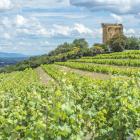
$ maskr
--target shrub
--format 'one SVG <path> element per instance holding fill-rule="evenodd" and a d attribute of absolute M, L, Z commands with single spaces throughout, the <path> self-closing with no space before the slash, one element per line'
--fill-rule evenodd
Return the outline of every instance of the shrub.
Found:
<path fill-rule="evenodd" d="M 116 35 L 118 36 L 114 36 L 111 40 L 110 39 L 108 43 L 110 47 L 110 50 L 114 52 L 120 52 L 124 50 L 126 45 L 126 37 L 123 35 Z"/>

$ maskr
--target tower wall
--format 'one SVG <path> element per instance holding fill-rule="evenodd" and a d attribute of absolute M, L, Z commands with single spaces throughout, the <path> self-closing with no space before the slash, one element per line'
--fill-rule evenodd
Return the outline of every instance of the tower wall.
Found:
<path fill-rule="evenodd" d="M 121 24 L 102 24 L 103 32 L 103 43 L 105 44 L 116 35 L 117 35 L 123 34 L 123 25 Z"/>

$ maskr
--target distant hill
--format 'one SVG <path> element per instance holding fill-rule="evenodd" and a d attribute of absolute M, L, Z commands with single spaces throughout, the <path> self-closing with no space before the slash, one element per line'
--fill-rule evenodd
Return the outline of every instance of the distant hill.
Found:
<path fill-rule="evenodd" d="M 0 52 L 0 58 L 24 58 L 29 57 L 23 54 L 15 53 L 10 53 Z"/>
<path fill-rule="evenodd" d="M 0 52 L 0 67 L 12 65 L 24 60 L 26 60 L 28 57 L 29 59 L 29 57 L 23 54 L 15 53 L 10 53 Z"/>

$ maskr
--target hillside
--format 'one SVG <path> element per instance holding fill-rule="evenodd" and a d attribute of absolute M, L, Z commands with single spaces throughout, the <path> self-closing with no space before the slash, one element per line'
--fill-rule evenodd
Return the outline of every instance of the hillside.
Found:
<path fill-rule="evenodd" d="M 69 59 L 79 58 L 86 54 L 88 52 L 89 48 L 88 47 L 88 43 L 84 40 L 86 39 L 75 39 L 72 43 L 68 44 L 69 43 L 65 43 L 61 45 L 60 45 L 54 50 L 47 54 L 41 56 L 37 56 L 31 57 L 20 62 L 15 64 L 15 65 L 5 67 L 0 69 L 0 72 L 9 72 L 25 70 L 27 68 L 35 68 L 43 64 L 52 64 L 50 63 L 65 61 Z"/>
<path fill-rule="evenodd" d="M 113 52 L 120 52 L 130 50 L 139 50 L 140 43 L 138 38 L 127 38 L 123 36 L 115 36 L 117 37 L 113 38 L 112 37 L 111 44 L 108 48 L 108 45 L 102 44 L 94 44 L 93 46 L 89 46 L 88 42 L 84 39 L 83 38 L 79 39 L 75 39 L 73 42 L 69 43 L 66 42 L 60 45 L 55 49 L 47 54 L 41 56 L 37 56 L 31 57 L 26 59 L 22 58 L 23 60 L 22 62 L 21 59 L 17 59 L 15 60 L 20 60 L 19 62 L 14 60 L 14 56 L 18 57 L 23 55 L 17 54 L 12 54 L 9 56 L 13 57 L 13 62 L 15 63 L 10 62 L 11 64 L 15 64 L 16 65 L 7 66 L 3 68 L 0 69 L 0 73 L 4 72 L 7 73 L 15 71 L 20 71 L 24 70 L 28 68 L 36 68 L 43 64 L 52 64 L 56 62 L 64 62 L 70 59 L 75 59 L 88 56 L 88 57 L 93 56 L 95 56 L 99 54 L 107 54 Z M 12 60 L 11 57 L 10 60 Z M 94 63 L 96 61 L 95 59 Z M 2 61 L 1 65 L 3 63 Z M 132 55 L 131 58 L 133 57 Z M 139 56 L 138 57 L 139 59 Z"/>
<path fill-rule="evenodd" d="M 127 51 L 125 52 L 107 54 L 103 54 L 91 57 L 83 57 L 79 59 L 75 59 L 64 62 L 56 62 L 55 64 L 43 65 L 35 69 L 26 69 L 25 71 L 9 73 L 10 74 L 0 74 L 0 89 L 1 97 L 0 95 L 1 117 L 1 123 L 0 136 L 2 139 L 11 138 L 11 133 L 15 140 L 16 139 L 53 139 L 64 139 L 68 140 L 70 139 L 75 140 L 94 139 L 101 140 L 105 139 L 123 140 L 128 138 L 138 140 L 140 137 L 140 126 L 139 122 L 140 116 L 140 103 L 139 105 L 140 97 L 140 74 L 139 76 L 140 68 L 139 62 L 140 60 L 140 51 Z"/>

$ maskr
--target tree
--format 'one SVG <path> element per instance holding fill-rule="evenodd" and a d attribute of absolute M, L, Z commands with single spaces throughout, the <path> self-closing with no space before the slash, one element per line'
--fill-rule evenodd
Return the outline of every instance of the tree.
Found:
<path fill-rule="evenodd" d="M 126 45 L 126 40 L 127 38 L 123 35 L 118 35 L 114 36 L 111 40 L 109 40 L 108 44 L 110 48 L 111 51 L 116 52 L 120 52 L 124 50 Z"/>
<path fill-rule="evenodd" d="M 81 49 L 84 48 L 88 48 L 88 46 L 89 46 L 87 41 L 86 40 L 81 38 L 82 39 L 75 39 L 73 42 L 73 43 L 76 47 L 80 47 Z"/>
<path fill-rule="evenodd" d="M 96 54 L 101 54 L 105 52 L 103 48 L 99 46 L 93 46 L 93 53 Z"/>
<path fill-rule="evenodd" d="M 74 46 L 77 48 L 79 48 L 79 50 L 77 54 L 77 58 L 78 57 L 86 56 L 88 51 L 88 46 L 89 46 L 87 41 L 85 39 L 81 38 L 82 39 L 75 39 L 72 44 Z"/>
<path fill-rule="evenodd" d="M 129 37 L 128 39 L 127 37 L 127 42 L 125 48 L 125 49 L 130 50 L 140 50 L 140 39 L 135 37 Z"/>
<path fill-rule="evenodd" d="M 70 44 L 66 42 L 65 43 L 58 46 L 55 50 L 52 51 L 47 55 L 51 56 L 58 55 L 58 54 L 67 52 L 71 50 L 72 50 L 73 46 Z"/>
<path fill-rule="evenodd" d="M 106 52 L 108 51 L 108 46 L 105 44 L 95 43 L 94 46 L 96 47 L 97 46 L 101 48 Z"/>

